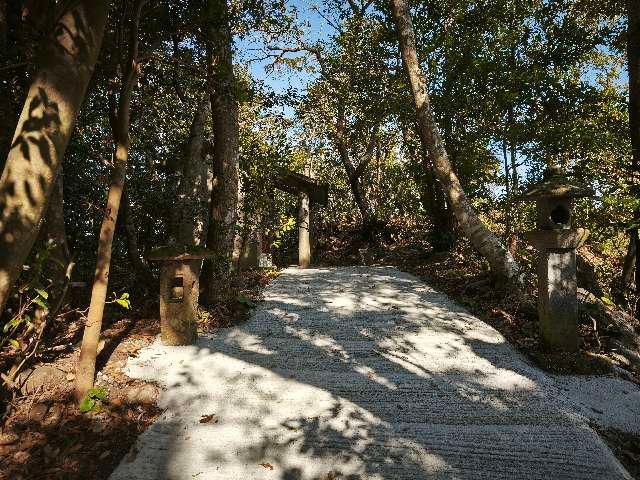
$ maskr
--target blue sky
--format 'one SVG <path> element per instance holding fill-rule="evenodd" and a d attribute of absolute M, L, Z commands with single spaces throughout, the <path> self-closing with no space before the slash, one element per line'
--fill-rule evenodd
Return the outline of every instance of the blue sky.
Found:
<path fill-rule="evenodd" d="M 308 83 L 312 80 L 313 76 L 304 72 L 298 72 L 287 69 L 279 69 L 269 72 L 265 69 L 270 64 L 270 60 L 253 61 L 263 55 L 258 50 L 264 46 L 258 35 L 252 35 L 236 43 L 236 50 L 237 60 L 241 63 L 249 62 L 251 74 L 257 80 L 263 81 L 267 87 L 271 88 L 278 94 L 284 93 L 291 87 L 301 90 L 305 89 Z M 309 23 L 309 26 L 304 29 L 305 35 L 305 41 L 312 43 L 320 39 L 326 38 L 332 33 L 331 28 L 324 19 L 313 10 L 313 6 L 319 3 L 312 0 L 288 0 L 287 5 L 297 11 L 299 24 Z M 291 47 L 296 45 L 285 45 Z"/>

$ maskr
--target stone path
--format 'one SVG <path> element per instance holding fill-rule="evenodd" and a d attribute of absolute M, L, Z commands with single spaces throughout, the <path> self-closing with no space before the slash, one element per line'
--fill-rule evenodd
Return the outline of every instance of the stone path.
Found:
<path fill-rule="evenodd" d="M 418 280 L 393 268 L 361 268 L 287 270 L 265 290 L 265 300 L 246 324 L 201 339 L 196 347 L 168 348 L 156 343 L 129 362 L 128 375 L 160 382 L 166 389 L 159 402 L 167 411 L 138 441 L 135 460 L 121 463 L 111 480 L 193 479 L 249 480 L 428 479 L 631 479 L 581 415 L 568 408 L 556 381 L 527 364 L 504 340 L 500 334 Z"/>

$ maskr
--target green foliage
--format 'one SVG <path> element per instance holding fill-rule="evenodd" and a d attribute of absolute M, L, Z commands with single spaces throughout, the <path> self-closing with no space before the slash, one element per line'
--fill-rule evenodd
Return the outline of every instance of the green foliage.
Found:
<path fill-rule="evenodd" d="M 128 310 L 131 308 L 130 296 L 129 293 L 123 293 L 120 297 L 115 299 L 115 302 L 122 307 Z"/>
<path fill-rule="evenodd" d="M 101 410 L 102 403 L 106 401 L 108 397 L 108 393 L 105 387 L 96 387 L 89 390 L 87 394 L 80 404 L 79 407 L 80 412 L 84 413 L 93 412 L 97 412 Z"/>

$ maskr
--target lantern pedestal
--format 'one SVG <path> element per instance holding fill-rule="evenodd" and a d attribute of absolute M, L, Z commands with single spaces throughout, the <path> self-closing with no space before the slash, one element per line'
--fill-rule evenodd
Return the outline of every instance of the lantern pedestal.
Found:
<path fill-rule="evenodd" d="M 543 344 L 548 348 L 555 351 L 576 351 L 579 345 L 577 301 L 576 260 L 576 249 L 584 244 L 589 232 L 584 229 L 557 231 L 536 231 L 525 234 L 525 238 L 533 244 L 539 252 L 538 263 L 538 308 L 540 333 Z"/>

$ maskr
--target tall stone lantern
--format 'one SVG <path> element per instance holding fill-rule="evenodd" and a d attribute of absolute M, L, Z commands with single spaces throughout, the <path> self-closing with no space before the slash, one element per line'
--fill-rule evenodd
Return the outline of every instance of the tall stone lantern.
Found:
<path fill-rule="evenodd" d="M 584 244 L 589 234 L 588 230 L 581 228 L 571 228 L 572 205 L 575 198 L 594 196 L 594 192 L 591 188 L 568 179 L 561 168 L 553 166 L 547 168 L 542 181 L 532 185 L 519 199 L 523 201 L 535 201 L 537 212 L 537 230 L 525 233 L 524 238 L 534 245 L 538 252 L 538 309 L 541 338 L 546 347 L 554 351 L 576 351 L 579 346 L 579 337 L 577 323 L 576 249 Z"/>

